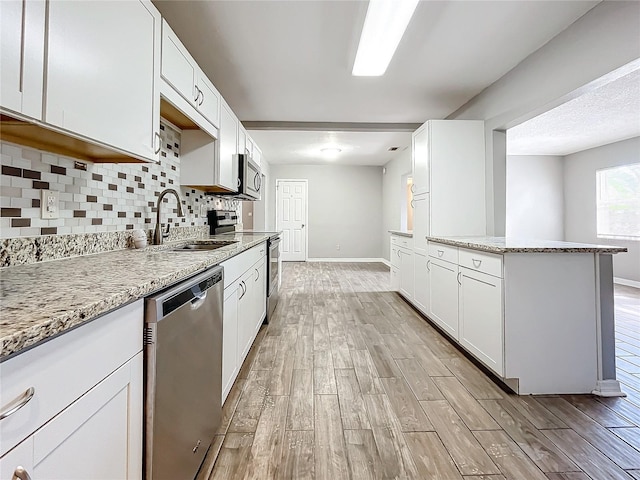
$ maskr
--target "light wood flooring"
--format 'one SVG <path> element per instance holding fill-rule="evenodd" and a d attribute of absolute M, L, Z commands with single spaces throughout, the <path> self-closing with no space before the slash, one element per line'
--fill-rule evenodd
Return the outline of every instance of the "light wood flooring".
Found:
<path fill-rule="evenodd" d="M 619 377 L 629 395 L 626 399 L 600 399 L 589 395 L 571 396 L 518 397 L 504 392 L 393 292 L 388 292 L 389 272 L 383 264 L 289 263 L 284 265 L 281 298 L 271 323 L 262 329 L 225 404 L 223 423 L 197 480 L 272 479 L 348 479 L 527 480 L 640 479 L 640 296 L 635 288 L 616 289 L 616 303 Z"/>

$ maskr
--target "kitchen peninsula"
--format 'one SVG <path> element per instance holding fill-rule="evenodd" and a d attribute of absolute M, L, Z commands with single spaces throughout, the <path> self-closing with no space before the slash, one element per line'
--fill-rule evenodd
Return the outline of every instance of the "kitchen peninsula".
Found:
<path fill-rule="evenodd" d="M 526 240 L 497 237 L 442 237 L 428 236 L 425 240 L 414 238 L 410 242 L 425 244 L 428 254 L 424 262 L 415 262 L 413 291 L 406 295 L 406 286 L 399 291 L 456 343 L 466 350 L 518 394 L 533 394 L 592 393 L 605 396 L 621 396 L 619 384 L 615 379 L 615 350 L 614 346 L 612 254 L 624 252 L 626 248 L 566 242 Z M 390 247 L 395 250 L 400 239 L 407 243 L 407 236 L 394 231 Z M 400 278 L 406 276 L 406 272 L 399 272 Z"/>

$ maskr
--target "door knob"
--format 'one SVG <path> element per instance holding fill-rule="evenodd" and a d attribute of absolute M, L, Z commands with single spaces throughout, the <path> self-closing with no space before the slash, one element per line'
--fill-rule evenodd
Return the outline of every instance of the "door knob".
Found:
<path fill-rule="evenodd" d="M 305 224 L 302 224 L 302 228 L 305 228 Z"/>

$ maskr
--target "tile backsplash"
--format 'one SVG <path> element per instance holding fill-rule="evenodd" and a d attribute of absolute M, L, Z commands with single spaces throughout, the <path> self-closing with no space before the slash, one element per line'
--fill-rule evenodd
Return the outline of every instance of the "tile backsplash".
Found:
<path fill-rule="evenodd" d="M 74 159 L 8 143 L 1 142 L 0 207 L 0 238 L 31 237 L 45 235 L 82 234 L 100 232 L 113 232 L 137 229 L 151 230 L 155 228 L 157 196 L 166 188 L 174 188 L 179 192 L 182 200 L 184 217 L 178 217 L 175 197 L 168 195 L 164 199 L 161 222 L 176 227 L 200 227 L 207 224 L 206 210 L 214 208 L 239 210 L 239 202 L 234 200 L 207 196 L 201 191 L 180 186 L 180 132 L 165 124 L 161 124 L 162 148 L 159 164 L 100 164 L 84 163 L 86 170 L 78 169 Z M 59 218 L 49 220 L 40 218 L 40 201 L 42 188 L 59 192 Z"/>

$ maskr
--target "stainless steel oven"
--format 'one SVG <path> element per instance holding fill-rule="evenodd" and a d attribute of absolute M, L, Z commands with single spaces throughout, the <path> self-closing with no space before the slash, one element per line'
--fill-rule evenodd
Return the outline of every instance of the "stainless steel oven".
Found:
<path fill-rule="evenodd" d="M 276 307 L 279 297 L 280 270 L 281 268 L 280 245 L 280 236 L 276 236 L 269 239 L 268 244 L 269 251 L 268 258 L 268 279 L 269 277 L 267 304 L 267 321 L 271 318 Z"/>

